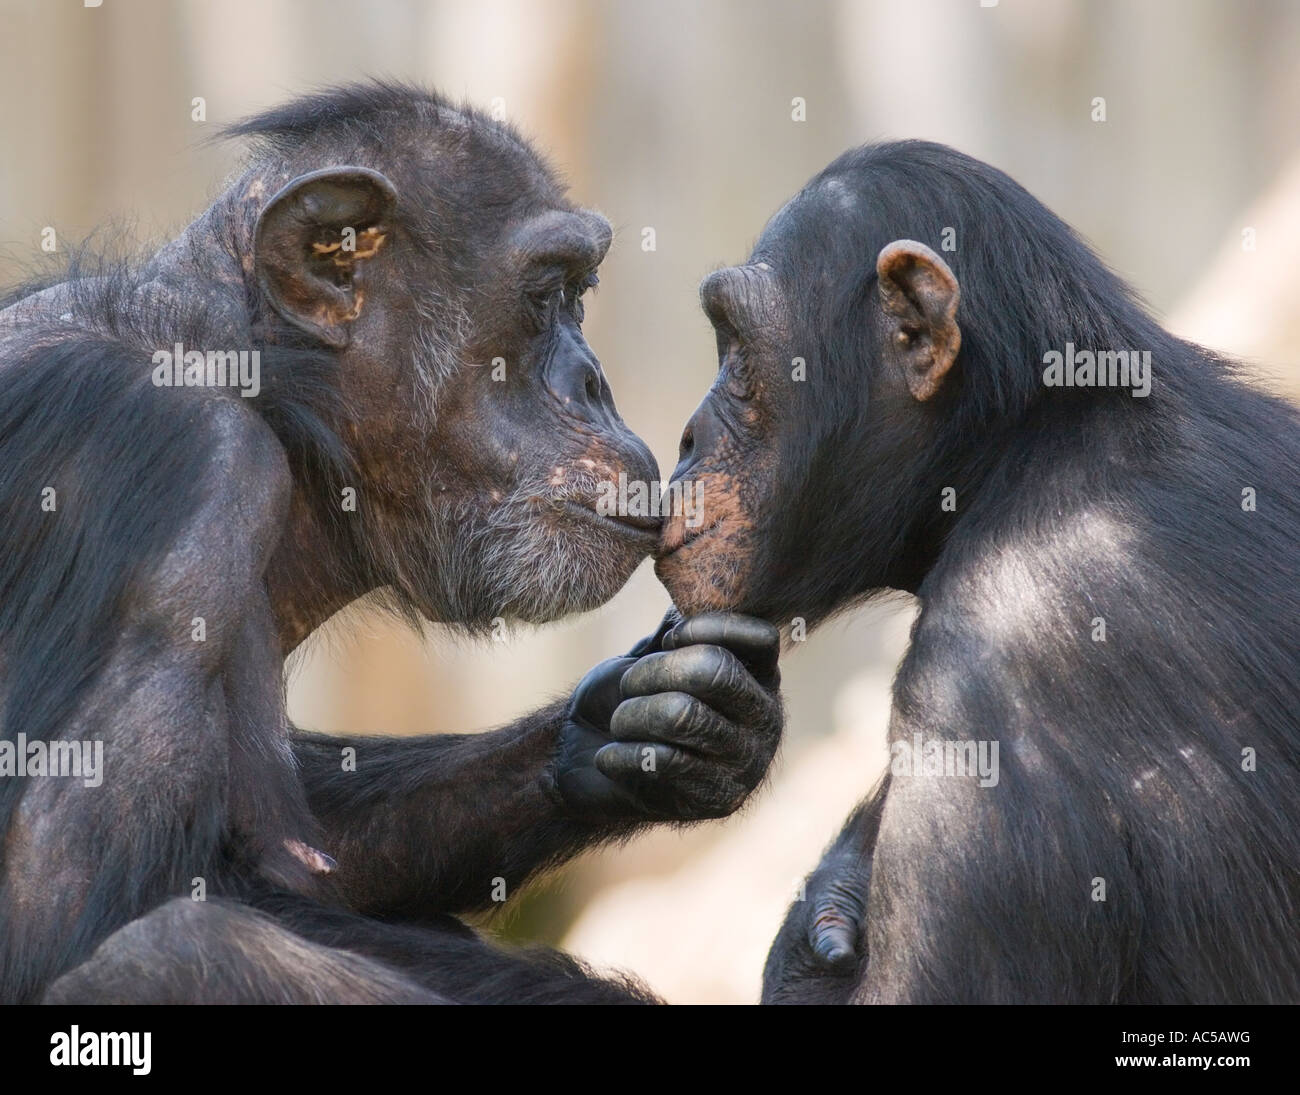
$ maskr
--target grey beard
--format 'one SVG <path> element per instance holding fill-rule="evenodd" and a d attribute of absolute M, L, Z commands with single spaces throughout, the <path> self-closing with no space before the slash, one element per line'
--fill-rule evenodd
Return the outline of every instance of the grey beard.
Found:
<path fill-rule="evenodd" d="M 556 508 L 565 499 L 589 506 L 596 496 L 598 480 L 593 476 L 576 476 L 557 489 L 542 482 L 521 486 L 499 502 L 474 501 L 451 503 L 434 496 L 428 500 L 429 522 L 418 543 L 392 554 L 385 569 L 396 576 L 393 591 L 405 605 L 428 619 L 459 624 L 473 631 L 488 631 L 495 621 L 541 623 L 598 607 L 619 592 L 639 563 L 642 555 L 614 535 Z"/>
<path fill-rule="evenodd" d="M 477 632 L 489 631 L 495 621 L 542 623 L 598 607 L 619 592 L 642 557 L 618 537 L 555 508 L 567 499 L 589 507 L 598 496 L 599 478 L 572 470 L 560 488 L 540 480 L 520 486 L 498 503 L 482 497 L 450 501 L 431 486 L 424 502 L 426 524 L 397 545 L 390 535 L 368 537 L 371 570 L 388 578 L 388 590 L 379 596 L 380 603 L 413 621 L 418 617 L 460 625 Z M 413 350 L 414 393 L 431 436 L 436 428 L 434 411 L 443 388 L 456 377 L 469 326 L 468 317 L 457 301 L 424 300 L 417 305 L 422 319 Z"/>

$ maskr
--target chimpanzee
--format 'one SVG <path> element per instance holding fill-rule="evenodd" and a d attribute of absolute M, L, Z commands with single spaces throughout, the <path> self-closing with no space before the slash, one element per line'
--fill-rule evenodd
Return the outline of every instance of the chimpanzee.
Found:
<path fill-rule="evenodd" d="M 761 780 L 781 732 L 775 627 L 728 613 L 669 619 L 630 655 L 602 663 L 565 699 L 494 733 L 399 740 L 301 734 L 287 724 L 282 695 L 283 658 L 336 609 L 370 592 L 400 614 L 486 630 L 495 620 L 544 621 L 603 603 L 658 542 L 658 518 L 598 514 L 596 492 L 604 481 L 657 479 L 655 460 L 619 418 L 601 368 L 582 336 L 583 298 L 611 241 L 608 222 L 569 203 L 552 171 L 512 128 L 423 90 L 370 83 L 302 99 L 233 128 L 255 148 L 245 171 L 180 238 L 140 264 L 83 266 L 58 285 L 18 292 L 0 319 L 0 703 L 0 828 L 0 1000 L 76 1002 L 645 1001 L 640 986 L 597 979 L 562 954 L 509 952 L 489 946 L 448 914 L 489 907 L 535 872 L 597 841 L 624 838 L 646 823 L 727 815 Z"/>
<path fill-rule="evenodd" d="M 883 589 L 915 593 L 920 612 L 894 686 L 888 775 L 843 831 L 791 910 L 765 965 L 764 999 L 773 1002 L 1207 1002 L 1300 1000 L 1300 425 L 1295 408 L 1242 382 L 1231 362 L 1167 334 L 1076 234 L 1003 173 L 940 145 L 907 141 L 851 150 L 821 172 L 769 222 L 748 263 L 708 275 L 700 296 L 717 334 L 720 374 L 684 432 L 676 479 L 702 488 L 708 519 L 695 531 L 674 519 L 665 530 L 657 571 L 684 612 L 730 607 L 799 631 Z"/>

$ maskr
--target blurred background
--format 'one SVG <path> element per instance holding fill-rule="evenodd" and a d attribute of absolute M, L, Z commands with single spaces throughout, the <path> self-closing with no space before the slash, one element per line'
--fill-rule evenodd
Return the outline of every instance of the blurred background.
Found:
<path fill-rule="evenodd" d="M 997 0 L 366 0 L 101 0 L 0 0 L 0 277 L 10 283 L 38 262 L 43 227 L 71 243 L 105 222 L 145 243 L 170 237 L 218 193 L 240 150 L 208 141 L 217 126 L 307 90 L 375 75 L 419 81 L 503 112 L 537 140 L 570 180 L 575 200 L 604 210 L 619 231 L 586 325 L 629 425 L 649 441 L 666 475 L 675 463 L 679 431 L 715 373 L 712 335 L 697 306 L 696 284 L 710 268 L 743 260 L 767 218 L 811 175 L 848 146 L 886 137 L 939 139 L 1003 168 L 1083 233 L 1179 333 L 1246 359 L 1260 379 L 1296 398 L 1300 378 L 1300 5 L 1286 0 Z M 767 787 L 740 816 L 685 831 L 650 832 L 625 847 L 591 853 L 535 889 L 490 926 L 506 935 L 559 943 L 597 965 L 629 968 L 673 1002 L 756 1001 L 763 958 L 797 883 L 883 768 L 889 681 L 905 646 L 913 605 L 895 596 L 825 626 L 786 656 L 783 669 L 790 720 L 787 739 Z M 469 644 L 442 627 L 418 636 L 356 607 L 331 623 L 291 669 L 291 713 L 301 726 L 402 734 L 488 729 L 567 691 L 588 667 L 654 629 L 668 601 L 647 563 L 603 610 L 499 643 Z M 641 250 L 644 227 L 655 228 L 656 250 Z"/>

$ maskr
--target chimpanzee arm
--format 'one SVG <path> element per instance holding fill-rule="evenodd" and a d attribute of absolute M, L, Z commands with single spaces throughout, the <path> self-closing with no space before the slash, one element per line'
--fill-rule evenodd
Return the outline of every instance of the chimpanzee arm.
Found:
<path fill-rule="evenodd" d="M 16 365 L 0 400 L 0 501 L 16 521 L 10 551 L 0 556 L 0 635 L 23 638 L 3 650 L 5 741 L 41 743 L 33 758 L 71 755 L 82 762 L 71 775 L 43 764 L 0 782 L 0 1002 L 433 1002 L 444 1000 L 641 1000 L 645 993 L 594 979 L 572 961 L 498 953 L 460 929 L 405 930 L 390 938 L 359 916 L 335 925 L 330 909 L 309 897 L 320 889 L 308 848 L 319 843 L 295 772 L 283 709 L 277 635 L 261 576 L 289 503 L 289 477 L 282 449 L 267 427 L 236 402 L 192 390 L 161 392 L 150 383 L 147 358 L 95 340 L 42 349 Z M 240 902 L 271 891 L 279 904 L 256 910 Z M 53 505 L 40 510 L 41 485 L 51 485 Z M 42 403 L 60 408 L 57 421 L 41 411 Z"/>
<path fill-rule="evenodd" d="M 5 738 L 40 743 L 48 754 L 81 761 L 70 773 L 41 766 L 0 784 L 3 866 L 0 894 L 0 1002 L 31 1000 L 50 979 L 83 958 L 108 934 L 172 896 L 202 888 L 213 895 L 236 878 L 259 874 L 283 886 L 311 888 L 313 878 L 292 850 L 314 839 L 285 735 L 274 627 L 260 578 L 289 500 L 289 475 L 281 447 L 265 425 L 230 398 L 151 385 L 148 356 L 89 336 L 40 349 L 10 367 L 0 408 L 3 509 L 17 520 L 1 565 Z M 26 504 L 51 485 L 49 510 Z"/>
<path fill-rule="evenodd" d="M 623 657 L 610 659 L 590 671 L 568 701 L 558 702 L 495 732 L 402 739 L 296 734 L 293 744 L 313 812 L 324 830 L 322 847 L 339 862 L 334 876 L 354 907 L 370 912 L 411 915 L 479 908 L 511 896 L 529 876 L 595 842 L 620 838 L 653 821 L 687 821 L 729 815 L 761 781 L 778 744 L 782 723 L 777 674 L 778 632 L 763 622 L 723 612 L 682 622 L 671 612 L 659 631 Z"/>
<path fill-rule="evenodd" d="M 219 899 L 199 902 L 177 897 L 112 934 L 85 961 L 55 981 L 42 998 L 46 1004 L 206 1004 L 533 1003 L 637 1004 L 657 1002 L 647 990 L 627 977 L 598 978 L 571 957 L 547 950 L 507 951 L 491 945 L 460 925 L 388 924 L 282 892 L 263 895 L 255 907 Z"/>
<path fill-rule="evenodd" d="M 880 798 L 870 862 L 869 891 L 860 922 L 855 1003 L 1098 1003 L 1119 1001 L 1132 974 L 1142 901 L 1121 818 L 1083 777 L 1070 750 L 1076 748 L 1052 713 L 1054 679 L 1008 681 L 989 641 L 944 622 L 929 627 L 923 614 L 897 680 L 890 736 L 894 746 L 887 794 Z M 998 652 L 1014 664 L 1025 664 L 1025 651 L 1003 640 Z M 809 902 L 835 896 L 824 887 Z"/>
<path fill-rule="evenodd" d="M 471 909 L 491 904 L 496 879 L 501 878 L 508 896 L 535 870 L 575 852 L 598 836 L 591 825 L 564 818 L 548 772 L 568 706 L 561 701 L 494 732 L 405 738 L 297 733 L 292 741 L 312 810 L 323 829 L 322 848 L 339 862 L 334 874 L 352 906 L 365 911 L 397 913 Z"/>
<path fill-rule="evenodd" d="M 200 902 L 178 897 L 119 929 L 98 946 L 88 959 L 55 981 L 41 999 L 46 1004 L 129 1004 L 142 1005 L 213 1004 L 433 1004 L 446 1002 L 440 995 L 393 968 L 362 954 L 322 945 L 294 934 L 265 914 L 236 903 L 218 900 Z"/>

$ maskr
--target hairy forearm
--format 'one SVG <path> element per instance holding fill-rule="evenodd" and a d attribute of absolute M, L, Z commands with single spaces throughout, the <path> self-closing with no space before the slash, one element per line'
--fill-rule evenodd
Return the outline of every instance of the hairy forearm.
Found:
<path fill-rule="evenodd" d="M 322 848 L 338 861 L 335 877 L 351 905 L 374 914 L 416 915 L 481 909 L 515 892 L 531 875 L 597 841 L 627 834 L 634 826 L 601 826 L 568 818 L 554 787 L 551 766 L 565 705 L 556 703 L 499 730 L 485 733 L 411 738 L 334 737 L 296 731 L 293 744 L 310 805 L 320 825 Z"/>

